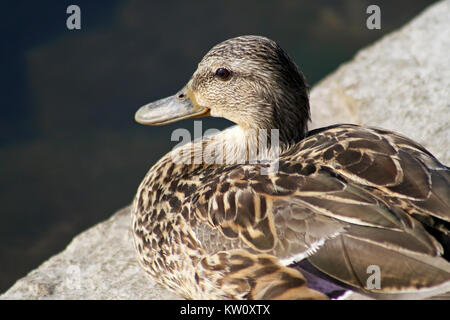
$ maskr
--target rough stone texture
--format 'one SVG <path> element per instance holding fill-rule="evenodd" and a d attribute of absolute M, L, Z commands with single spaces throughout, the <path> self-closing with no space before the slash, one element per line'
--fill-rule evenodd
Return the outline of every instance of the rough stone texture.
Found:
<path fill-rule="evenodd" d="M 444 163 L 449 164 L 450 156 L 450 60 L 448 56 L 450 49 L 450 0 L 435 4 L 406 26 L 357 54 L 354 60 L 342 66 L 316 86 L 311 92 L 313 127 L 349 122 L 393 129 L 422 143 Z M 75 238 L 63 252 L 53 257 L 19 281 L 3 295 L 0 299 L 177 299 L 178 297 L 151 281 L 138 265 L 131 240 L 129 208 L 124 208 L 108 220 L 93 227 Z M 353 295 L 350 300 L 361 296 Z"/>
<path fill-rule="evenodd" d="M 126 207 L 115 213 L 110 219 L 96 225 L 74 238 L 64 251 L 54 256 L 23 278 L 17 281 L 7 292 L 0 296 L 0 300 L 24 299 L 61 300 L 114 299 L 129 300 L 172 300 L 181 298 L 152 281 L 138 264 L 133 245 L 130 224 L 130 207 Z M 365 297 L 353 293 L 348 299 L 365 299 Z"/>
<path fill-rule="evenodd" d="M 140 267 L 137 262 L 133 246 L 130 227 L 130 208 L 128 207 L 119 211 L 108 220 L 97 225 L 77 236 L 73 240 L 63 252 L 51 258 L 26 276 L 15 283 L 0 299 L 181 299 L 153 282 Z"/>
<path fill-rule="evenodd" d="M 409 137 L 425 146 L 444 164 L 450 165 L 450 57 L 450 0 L 438 2 L 430 7 L 401 29 L 386 36 L 381 40 L 359 52 L 353 60 L 343 65 L 336 71 L 320 82 L 311 92 L 311 100 L 313 128 L 339 123 L 353 123 L 390 129 Z"/>

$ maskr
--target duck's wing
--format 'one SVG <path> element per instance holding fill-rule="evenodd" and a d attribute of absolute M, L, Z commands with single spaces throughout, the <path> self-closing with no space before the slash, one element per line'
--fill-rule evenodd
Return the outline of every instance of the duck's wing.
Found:
<path fill-rule="evenodd" d="M 291 160 L 314 159 L 314 162 L 331 169 L 351 183 L 371 188 L 381 196 L 389 199 L 410 214 L 427 223 L 432 223 L 425 216 L 439 219 L 446 222 L 450 222 L 450 169 L 441 163 L 422 146 L 407 138 L 391 132 L 375 128 L 365 128 L 353 125 L 341 125 L 314 134 L 299 145 L 302 151 L 295 153 L 288 158 Z"/>
<path fill-rule="evenodd" d="M 292 149 L 280 159 L 278 172 L 267 175 L 261 174 L 262 165 L 244 165 L 231 167 L 199 189 L 192 203 L 198 218 L 213 228 L 217 228 L 225 238 L 240 240 L 253 251 L 273 254 L 286 264 L 308 257 L 314 266 L 335 279 L 366 291 L 393 294 L 430 290 L 450 284 L 450 264 L 442 258 L 444 251 L 443 246 L 427 228 L 435 230 L 444 237 L 449 213 L 449 182 L 447 169 L 422 148 L 401 137 L 389 133 L 351 126 L 326 130 L 306 139 L 296 151 Z M 381 271 L 381 287 L 367 287 L 372 266 L 378 266 Z"/>
<path fill-rule="evenodd" d="M 322 167 L 331 168 L 332 172 L 346 180 L 349 185 L 361 187 L 368 191 L 375 197 L 382 199 L 392 212 L 405 213 L 410 217 L 416 231 L 413 236 L 408 230 L 411 225 L 396 233 L 387 228 L 377 229 L 355 224 L 350 225 L 346 232 L 327 242 L 317 254 L 310 257 L 310 261 L 321 270 L 347 283 L 367 288 L 368 269 L 363 266 L 370 264 L 381 267 L 381 289 L 369 290 L 375 293 L 395 294 L 390 297 L 425 297 L 450 291 L 450 217 L 450 169 L 438 162 L 428 151 L 418 144 L 406 138 L 385 130 L 364 128 L 349 125 L 334 128 L 312 136 L 307 142 L 315 146 L 311 148 L 320 154 L 318 161 Z M 424 243 L 425 237 L 432 238 L 427 250 L 421 250 L 416 240 Z M 336 268 L 336 264 L 349 267 L 345 268 Z M 361 212 L 361 216 L 367 216 L 367 212 Z M 404 242 L 392 245 L 396 241 Z M 354 262 L 363 260 L 363 264 Z"/>

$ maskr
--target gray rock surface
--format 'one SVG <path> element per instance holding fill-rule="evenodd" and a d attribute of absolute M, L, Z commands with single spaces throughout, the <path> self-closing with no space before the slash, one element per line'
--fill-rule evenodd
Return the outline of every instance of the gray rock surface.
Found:
<path fill-rule="evenodd" d="M 26 276 L 15 283 L 0 299 L 181 299 L 153 282 L 139 266 L 134 251 L 130 227 L 130 208 L 126 207 L 114 214 L 110 219 L 95 226 L 75 237 L 64 251 L 54 256 Z"/>
<path fill-rule="evenodd" d="M 339 123 L 353 123 L 390 129 L 409 137 L 423 145 L 445 164 L 450 165 L 450 49 L 450 0 L 439 2 L 430 7 L 401 29 L 386 36 L 372 45 L 360 51 L 352 61 L 344 64 L 314 87 L 311 92 L 311 100 L 313 128 Z"/>
<path fill-rule="evenodd" d="M 437 156 L 443 163 L 450 164 L 450 60 L 448 56 L 450 49 L 450 0 L 446 0 L 433 5 L 402 29 L 387 36 L 373 45 L 359 52 L 353 60 L 345 64 L 312 89 L 311 97 L 313 128 L 336 123 L 355 123 L 392 129 L 419 141 Z M 177 299 L 178 297 L 151 281 L 139 266 L 136 260 L 130 232 L 130 218 L 129 207 L 116 213 L 108 220 L 97 225 L 77 236 L 62 253 L 57 254 L 14 284 L 0 299 Z"/>

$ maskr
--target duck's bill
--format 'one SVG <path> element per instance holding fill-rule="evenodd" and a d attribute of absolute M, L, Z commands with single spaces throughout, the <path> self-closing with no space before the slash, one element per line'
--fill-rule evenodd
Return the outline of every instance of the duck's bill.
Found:
<path fill-rule="evenodd" d="M 191 100 L 187 95 L 178 93 L 178 94 L 150 103 L 141 107 L 135 114 L 135 120 L 139 123 L 145 125 L 162 125 L 190 118 L 195 118 L 209 115 L 209 109 L 197 106 Z"/>

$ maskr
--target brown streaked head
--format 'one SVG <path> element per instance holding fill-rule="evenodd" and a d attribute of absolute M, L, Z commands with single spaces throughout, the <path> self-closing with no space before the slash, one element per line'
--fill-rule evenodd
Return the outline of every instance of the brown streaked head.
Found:
<path fill-rule="evenodd" d="M 175 95 L 144 106 L 136 114 L 136 120 L 143 124 L 156 125 L 168 123 L 182 119 L 207 115 L 225 118 L 234 122 L 244 129 L 280 129 L 280 140 L 287 142 L 295 142 L 303 138 L 307 130 L 307 123 L 310 117 L 307 85 L 303 75 L 289 57 L 275 41 L 259 36 L 239 36 L 225 41 L 213 47 L 202 59 L 193 75 L 185 87 Z"/>

